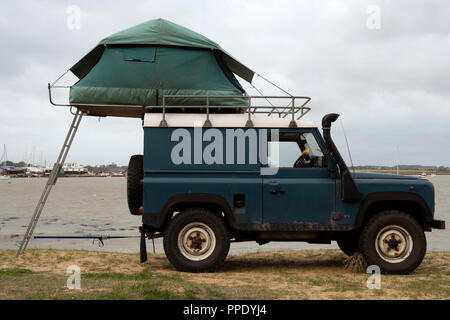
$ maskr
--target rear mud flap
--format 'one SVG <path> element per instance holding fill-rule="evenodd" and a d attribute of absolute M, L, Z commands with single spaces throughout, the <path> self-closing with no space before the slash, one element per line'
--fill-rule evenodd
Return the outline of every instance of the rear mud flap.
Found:
<path fill-rule="evenodd" d="M 145 232 L 144 227 L 140 227 L 139 230 L 141 234 L 140 241 L 140 263 L 143 263 L 147 261 L 147 255 L 146 240 L 146 236 Z"/>

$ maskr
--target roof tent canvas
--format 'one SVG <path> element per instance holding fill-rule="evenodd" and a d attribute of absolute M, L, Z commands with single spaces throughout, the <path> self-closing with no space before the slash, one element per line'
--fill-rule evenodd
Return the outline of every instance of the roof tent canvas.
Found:
<path fill-rule="evenodd" d="M 233 72 L 250 83 L 255 73 L 237 61 L 217 44 L 197 33 L 178 25 L 162 19 L 157 19 L 146 22 L 107 37 L 70 69 L 80 80 L 70 88 L 70 104 L 76 106 L 92 115 L 103 115 L 141 117 L 144 111 L 143 106 L 160 106 L 164 95 L 231 95 L 237 98 L 210 99 L 209 105 L 232 106 L 245 106 L 249 100 L 241 97 L 245 92 L 233 74 Z M 206 105 L 205 99 L 177 97 L 175 98 L 166 98 L 166 105 Z"/>

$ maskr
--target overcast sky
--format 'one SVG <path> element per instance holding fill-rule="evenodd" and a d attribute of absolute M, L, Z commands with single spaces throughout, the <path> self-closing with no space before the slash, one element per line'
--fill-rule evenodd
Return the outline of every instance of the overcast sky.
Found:
<path fill-rule="evenodd" d="M 76 62 L 102 39 L 113 33 L 150 19 L 163 18 L 197 31 L 218 43 L 240 61 L 293 94 L 311 96 L 312 111 L 304 118 L 320 124 L 322 115 L 332 112 L 341 114 L 355 165 L 374 164 L 378 165 L 415 164 L 450 166 L 450 1 L 360 1 L 225 1 L 132 1 L 2 1 L 0 5 L 0 145 L 6 144 L 9 161 L 30 161 L 34 150 L 35 163 L 47 160 L 47 165 L 55 161 L 71 120 L 68 109 L 49 105 L 46 86 Z M 85 164 L 115 163 L 125 165 L 132 154 L 141 154 L 143 146 L 141 120 L 135 119 L 84 117 L 67 160 Z M 348 159 L 341 123 L 337 122 L 332 132 L 344 158 Z M 68 7 L 77 5 L 81 11 L 80 28 L 70 30 Z M 266 94 L 281 94 L 256 77 L 254 84 Z M 257 93 L 240 79 L 250 95 Z"/>

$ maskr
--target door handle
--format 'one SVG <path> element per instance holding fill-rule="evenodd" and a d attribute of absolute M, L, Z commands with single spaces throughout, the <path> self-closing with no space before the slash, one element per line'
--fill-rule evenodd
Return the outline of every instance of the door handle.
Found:
<path fill-rule="evenodd" d="M 281 189 L 271 189 L 270 188 L 269 193 L 274 195 L 279 194 L 284 194 L 285 192 L 285 190 Z"/>

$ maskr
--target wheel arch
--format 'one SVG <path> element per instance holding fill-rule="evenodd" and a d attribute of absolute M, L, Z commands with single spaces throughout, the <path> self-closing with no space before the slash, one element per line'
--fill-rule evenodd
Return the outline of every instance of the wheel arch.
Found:
<path fill-rule="evenodd" d="M 362 202 L 357 214 L 355 221 L 355 226 L 360 227 L 376 214 L 382 211 L 389 210 L 397 210 L 406 212 L 415 218 L 424 228 L 426 223 L 433 220 L 433 215 L 425 201 L 422 197 L 416 194 L 404 192 L 383 192 L 381 193 L 374 193 L 367 196 Z"/>
<path fill-rule="evenodd" d="M 199 207 L 206 208 L 218 213 L 222 216 L 222 212 L 228 226 L 232 225 L 234 221 L 234 217 L 231 209 L 227 201 L 222 197 L 216 194 L 198 193 L 191 193 L 187 194 L 178 194 L 173 196 L 167 200 L 160 214 L 160 218 L 159 220 L 161 224 L 158 228 L 165 228 L 175 212 L 188 208 Z"/>

